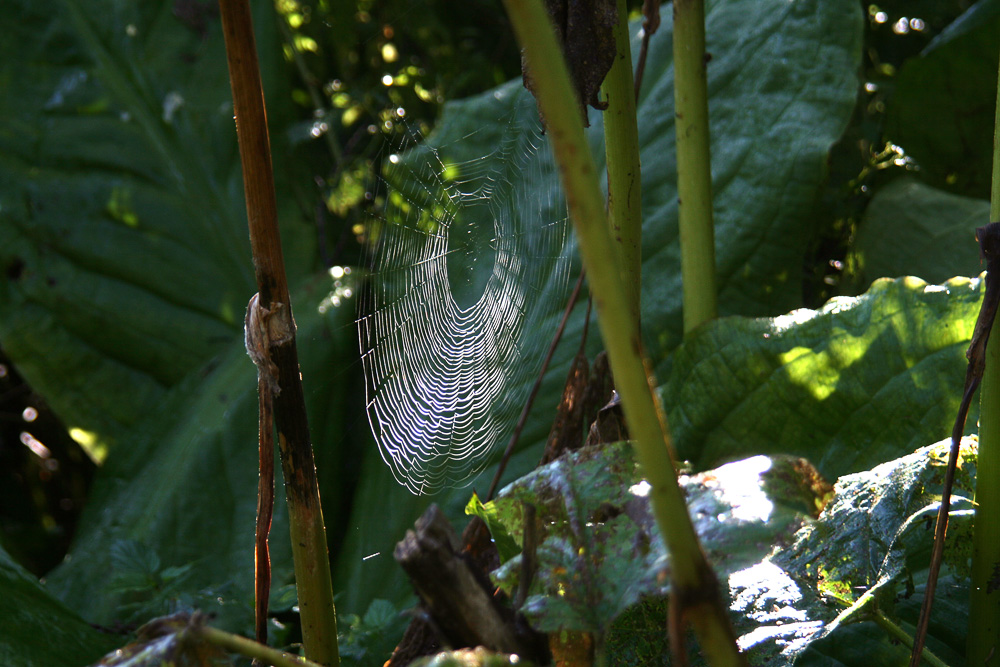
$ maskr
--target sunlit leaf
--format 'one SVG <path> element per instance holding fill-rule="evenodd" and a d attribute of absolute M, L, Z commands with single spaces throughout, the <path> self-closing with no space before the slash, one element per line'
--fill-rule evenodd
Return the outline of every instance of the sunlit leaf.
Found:
<path fill-rule="evenodd" d="M 511 559 L 520 552 L 520 545 L 508 530 L 499 515 L 497 506 L 491 503 L 484 505 L 475 493 L 466 507 L 466 514 L 479 517 L 485 522 L 496 545 L 501 563 Z"/>
<path fill-rule="evenodd" d="M 652 518 L 648 501 L 649 486 L 641 477 L 630 442 L 598 447 L 589 447 L 567 455 L 508 486 L 492 504 L 512 535 L 521 535 L 525 530 L 523 513 L 510 511 L 525 502 L 536 507 L 537 558 L 539 563 L 523 612 L 536 628 L 548 632 L 564 630 L 595 632 L 608 631 L 621 614 L 647 597 L 662 597 L 668 591 L 669 567 L 660 533 Z M 704 545 L 721 576 L 761 560 L 772 547 L 803 524 L 806 515 L 793 507 L 796 494 L 792 485 L 781 487 L 766 482 L 783 465 L 781 461 L 758 457 L 682 479 L 690 511 Z M 520 581 L 521 555 L 502 566 L 495 574 L 501 588 L 513 595 Z"/>
<path fill-rule="evenodd" d="M 759 627 L 741 639 L 758 650 L 786 658 L 803 657 L 801 664 L 830 664 L 831 659 L 845 665 L 886 664 L 905 662 L 910 652 L 874 620 L 877 613 L 908 629 L 916 625 L 933 538 L 933 530 L 950 442 L 944 441 L 873 469 L 839 479 L 835 497 L 818 520 L 797 533 L 795 543 L 767 559 L 770 580 L 785 579 L 795 594 L 781 614 L 767 613 L 775 608 L 774 591 L 745 576 L 734 590 L 742 613 L 759 621 Z M 963 602 L 968 600 L 968 562 L 972 512 L 969 492 L 973 487 L 977 449 L 975 441 L 967 441 L 963 446 L 952 513 L 946 550 L 947 574 L 938 590 L 928 647 L 949 664 L 958 663 L 964 651 L 968 609 Z"/>
<path fill-rule="evenodd" d="M 710 323 L 691 335 L 673 356 L 670 377 L 662 392 L 677 453 L 703 469 L 736 456 L 763 453 L 784 453 L 809 458 L 829 478 L 865 469 L 913 451 L 928 439 L 950 434 L 961 395 L 966 362 L 964 355 L 982 301 L 983 279 L 956 278 L 938 287 L 914 278 L 878 281 L 862 297 L 833 299 L 819 311 L 800 310 L 772 319 L 724 318 Z M 976 414 L 970 414 L 965 432 L 975 429 Z"/>

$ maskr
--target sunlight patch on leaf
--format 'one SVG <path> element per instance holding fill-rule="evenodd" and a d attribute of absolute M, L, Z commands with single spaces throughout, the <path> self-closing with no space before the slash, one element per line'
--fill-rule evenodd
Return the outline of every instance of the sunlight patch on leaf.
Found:
<path fill-rule="evenodd" d="M 68 431 L 71 438 L 78 443 L 81 447 L 94 462 L 99 465 L 103 462 L 107 455 L 108 451 L 106 444 L 102 443 L 95 432 L 86 430 L 78 427 L 71 427 Z"/>
<path fill-rule="evenodd" d="M 985 282 L 980 279 L 955 278 L 932 290 L 922 279 L 878 280 L 867 293 L 854 299 L 836 299 L 792 324 L 783 319 L 720 318 L 694 331 L 671 358 L 669 378 L 661 391 L 678 456 L 694 461 L 696 468 L 708 468 L 740 454 L 779 453 L 810 458 L 825 476 L 833 478 L 907 454 L 928 441 L 949 434 L 961 394 L 966 360 L 964 354 L 981 303 Z M 970 431 L 977 420 L 978 404 L 974 404 L 967 424 Z"/>
<path fill-rule="evenodd" d="M 535 506 L 539 567 L 522 611 L 536 628 L 546 632 L 567 631 L 606 632 L 609 643 L 625 641 L 625 637 L 639 636 L 647 658 L 664 651 L 662 631 L 670 566 L 650 511 L 647 493 L 634 493 L 649 486 L 640 475 L 630 443 L 618 443 L 570 453 L 505 488 L 493 503 L 507 531 L 519 537 L 525 530 L 521 511 L 511 512 L 525 502 Z M 808 505 L 800 502 L 800 472 L 781 458 L 753 457 L 715 470 L 680 478 L 692 518 L 711 560 L 722 577 L 759 563 L 776 544 L 781 544 L 805 521 Z M 496 583 L 509 594 L 518 589 L 522 555 L 506 562 L 495 574 Z M 775 484 L 773 476 L 778 470 L 788 484 Z"/>
<path fill-rule="evenodd" d="M 786 578 L 794 583 L 800 595 L 798 606 L 807 612 L 812 636 L 803 643 L 799 628 L 784 628 L 782 623 L 760 614 L 773 606 L 777 591 L 743 573 L 739 579 L 730 578 L 730 588 L 744 615 L 761 623 L 747 634 L 755 640 L 756 650 L 792 661 L 814 641 L 820 646 L 835 647 L 837 634 L 859 623 L 870 623 L 875 609 L 894 617 L 898 613 L 905 624 L 915 622 L 917 597 L 908 606 L 900 603 L 910 597 L 912 581 L 924 578 L 933 536 L 933 521 L 938 505 L 935 495 L 941 488 L 944 470 L 935 457 L 951 445 L 947 440 L 868 471 L 842 477 L 835 485 L 835 495 L 820 517 L 798 531 L 793 544 L 772 554 L 764 561 L 771 566 L 763 573 L 769 578 Z M 966 570 L 968 554 L 956 549 L 971 517 L 967 499 L 953 510 L 946 561 L 953 574 Z M 976 440 L 967 438 L 963 444 L 963 466 L 956 477 L 958 489 L 974 487 Z M 894 650 L 894 638 L 886 634 L 874 642 L 889 651 Z M 956 619 L 944 620 L 938 611 L 939 622 L 947 627 L 956 623 Z M 899 649 L 900 660 L 909 654 L 905 647 Z"/>

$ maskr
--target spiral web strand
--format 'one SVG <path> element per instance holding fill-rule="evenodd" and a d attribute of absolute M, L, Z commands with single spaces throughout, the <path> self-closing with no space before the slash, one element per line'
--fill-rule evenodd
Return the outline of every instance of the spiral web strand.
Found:
<path fill-rule="evenodd" d="M 367 411 L 373 435 L 396 480 L 418 495 L 470 484 L 509 435 L 555 325 L 554 315 L 566 302 L 570 248 L 568 224 L 547 141 L 542 133 L 531 97 L 509 87 L 493 95 L 506 113 L 456 141 L 423 142 L 411 131 L 385 160 L 375 196 L 376 219 L 371 222 L 371 270 L 357 325 L 366 382 Z M 493 147 L 489 154 L 467 157 L 471 145 Z"/>

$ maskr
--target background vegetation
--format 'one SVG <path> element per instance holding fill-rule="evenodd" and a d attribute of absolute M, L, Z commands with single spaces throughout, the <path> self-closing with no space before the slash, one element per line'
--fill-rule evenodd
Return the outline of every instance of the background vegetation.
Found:
<path fill-rule="evenodd" d="M 254 371 L 242 348 L 242 314 L 253 285 L 218 11 L 212 3 L 175 2 L 60 4 L 58 11 L 19 0 L 0 8 L 5 33 L 0 56 L 0 395 L 0 609 L 18 620 L 0 630 L 0 657 L 16 656 L 25 664 L 80 664 L 123 642 L 118 632 L 181 606 L 216 612 L 219 626 L 243 632 L 250 626 L 252 543 L 256 480 Z M 662 388 L 678 453 L 700 470 L 758 452 L 807 456 L 830 481 L 903 455 L 946 436 L 957 403 L 967 342 L 981 297 L 979 282 L 955 281 L 938 291 L 913 280 L 870 285 L 875 278 L 914 275 L 933 284 L 980 272 L 972 229 L 986 222 L 1000 21 L 999 2 L 778 3 L 733 0 L 709 4 L 707 21 L 719 283 L 721 319 L 682 341 L 673 157 L 669 7 L 653 43 L 638 111 L 644 178 L 644 331 Z M 254 5 L 293 297 L 342 626 L 357 659 L 384 660 L 402 624 L 394 612 L 411 601 L 391 556 L 392 546 L 427 504 L 397 486 L 376 453 L 364 414 L 350 277 L 333 278 L 323 269 L 360 263 L 367 185 L 402 108 L 407 123 L 447 144 L 500 116 L 489 90 L 519 74 L 520 58 L 499 3 L 283 2 Z M 509 477 L 520 476 L 537 462 L 574 345 L 553 366 Z M 276 580 L 271 609 L 291 621 L 290 559 L 280 510 L 271 538 Z M 437 498 L 457 519 L 471 491 L 463 488 Z M 831 296 L 865 294 L 860 300 L 834 302 L 817 316 L 792 310 L 819 307 Z M 275 629 L 274 644 L 294 642 L 294 623 Z M 584 315 L 579 308 L 566 336 L 578 340 Z M 593 112 L 592 144 L 600 146 L 600 116 Z"/>

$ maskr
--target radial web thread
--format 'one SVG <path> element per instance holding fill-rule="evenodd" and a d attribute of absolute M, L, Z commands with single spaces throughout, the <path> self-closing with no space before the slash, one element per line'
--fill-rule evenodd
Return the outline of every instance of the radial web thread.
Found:
<path fill-rule="evenodd" d="M 566 300 L 571 249 L 564 201 L 558 187 L 550 151 L 530 97 L 509 86 L 493 95 L 501 116 L 454 140 L 434 135 L 426 142 L 410 131 L 384 160 L 375 195 L 375 218 L 370 225 L 370 275 L 361 300 L 358 328 L 366 385 L 366 407 L 373 435 L 396 480 L 417 495 L 470 484 L 508 437 Z M 472 156 L 473 146 L 490 152 Z"/>

